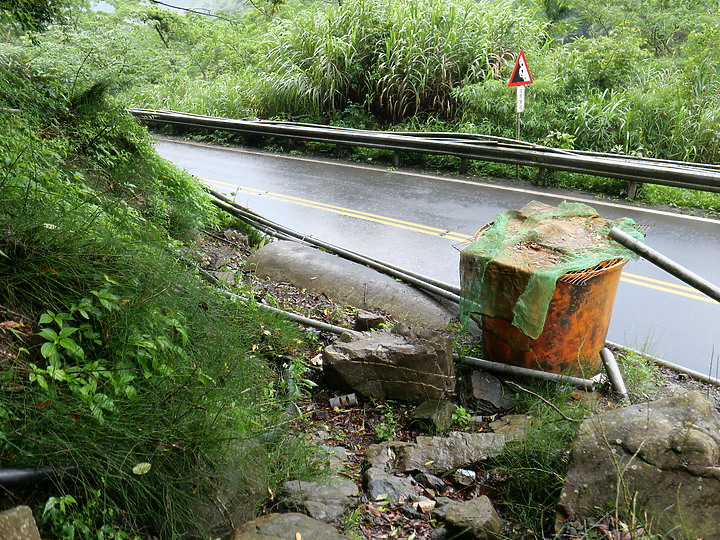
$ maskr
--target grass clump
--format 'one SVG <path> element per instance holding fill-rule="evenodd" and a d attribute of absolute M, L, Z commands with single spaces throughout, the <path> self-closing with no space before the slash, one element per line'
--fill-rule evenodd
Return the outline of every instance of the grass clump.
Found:
<path fill-rule="evenodd" d="M 592 413 L 592 404 L 582 399 L 582 395 L 574 388 L 551 383 L 536 383 L 531 386 L 524 385 L 530 391 L 517 393 L 519 411 L 532 417 L 534 422 L 528 427 L 525 439 L 508 443 L 500 456 L 490 460 L 489 465 L 496 476 L 503 479 L 498 496 L 500 507 L 505 509 L 524 530 L 538 538 L 543 538 L 552 536 L 555 517 L 555 506 L 558 500 L 567 469 L 569 450 L 581 420 Z"/>
<path fill-rule="evenodd" d="M 296 327 L 255 305 L 232 303 L 206 284 L 187 265 L 183 247 L 200 229 L 220 222 L 203 191 L 191 179 L 156 156 L 145 133 L 106 96 L 106 89 L 91 87 L 77 95 L 60 83 L 1 69 L 0 84 L 20 83 L 31 100 L 22 102 L 22 93 L 2 94 L 3 104 L 24 112 L 0 115 L 0 308 L 4 325 L 0 340 L 6 353 L 0 360 L 0 457 L 3 467 L 46 467 L 66 473 L 44 488 L 8 490 L 2 506 L 33 504 L 45 538 L 96 537 L 110 538 L 212 536 L 217 526 L 217 504 L 244 502 L 248 520 L 267 493 L 290 474 L 311 475 L 319 469 L 307 444 L 283 445 L 261 438 L 282 420 L 286 399 L 272 360 L 302 348 L 302 336 Z"/>

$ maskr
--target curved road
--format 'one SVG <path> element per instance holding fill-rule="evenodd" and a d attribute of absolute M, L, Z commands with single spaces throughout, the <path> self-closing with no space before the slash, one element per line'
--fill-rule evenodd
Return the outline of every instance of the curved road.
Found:
<path fill-rule="evenodd" d="M 535 187 L 513 181 L 478 181 L 426 174 L 238 148 L 231 149 L 163 139 L 155 143 L 159 154 L 251 210 L 297 231 L 438 280 L 459 285 L 459 251 L 478 229 L 506 209 L 518 209 L 534 199 L 554 206 L 563 200 L 577 200 L 589 204 L 607 219 L 629 217 L 648 228 L 647 244 L 714 284 L 720 284 L 720 221 L 610 202 L 569 191 Z M 720 372 L 720 304 L 698 292 L 648 262 L 640 259 L 625 265 L 607 338 L 716 378 Z"/>

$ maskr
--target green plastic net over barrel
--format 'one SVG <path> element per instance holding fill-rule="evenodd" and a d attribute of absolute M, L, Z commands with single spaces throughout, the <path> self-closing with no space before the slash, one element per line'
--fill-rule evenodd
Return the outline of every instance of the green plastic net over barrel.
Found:
<path fill-rule="evenodd" d="M 603 218 L 591 207 L 581 203 L 564 201 L 557 208 L 534 201 L 520 210 L 508 210 L 496 216 L 493 222 L 478 231 L 473 241 L 460 252 L 460 273 L 462 289 L 462 315 L 465 322 L 473 313 L 506 319 L 531 339 L 537 339 L 544 327 L 547 311 L 559 279 L 569 273 L 590 270 L 607 261 L 638 258 L 636 254 L 609 238 L 609 230 L 616 226 L 640 241 L 645 237 L 632 219 L 626 218 L 611 221 Z"/>

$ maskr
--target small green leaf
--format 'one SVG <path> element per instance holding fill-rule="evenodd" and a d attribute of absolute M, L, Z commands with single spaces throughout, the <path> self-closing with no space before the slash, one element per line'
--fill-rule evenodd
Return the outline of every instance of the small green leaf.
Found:
<path fill-rule="evenodd" d="M 59 340 L 59 345 L 68 350 L 75 355 L 81 358 L 84 358 L 84 352 L 82 348 L 74 340 L 67 338 L 63 338 Z"/>
<path fill-rule="evenodd" d="M 55 342 L 58 338 L 58 334 L 53 329 L 47 328 L 44 328 L 37 334 L 50 342 Z"/>
<path fill-rule="evenodd" d="M 40 324 L 47 324 L 53 322 L 54 318 L 54 314 L 51 312 L 46 312 L 41 315 L 40 320 Z"/>
<path fill-rule="evenodd" d="M 56 380 L 60 381 L 64 381 L 67 379 L 65 371 L 55 366 L 49 366 L 47 372 L 50 377 Z"/>
<path fill-rule="evenodd" d="M 41 353 L 43 357 L 47 358 L 51 358 L 55 353 L 56 355 L 56 347 L 55 343 L 51 342 L 47 342 L 42 345 L 41 349 Z"/>
<path fill-rule="evenodd" d="M 66 338 L 76 332 L 78 329 L 74 327 L 63 327 L 58 335 L 60 339 Z"/>

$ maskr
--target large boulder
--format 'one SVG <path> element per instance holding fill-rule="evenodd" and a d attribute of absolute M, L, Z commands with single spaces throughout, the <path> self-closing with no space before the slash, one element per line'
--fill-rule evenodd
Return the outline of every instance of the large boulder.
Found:
<path fill-rule="evenodd" d="M 403 400 L 418 403 L 431 399 L 440 399 L 452 393 L 455 386 L 455 379 L 451 343 L 444 334 L 421 327 L 409 327 L 398 323 L 391 331 L 381 331 L 363 335 L 345 333 L 332 345 L 326 348 L 323 353 L 324 372 L 329 384 L 337 386 L 348 386 L 358 393 L 371 398 Z"/>
<path fill-rule="evenodd" d="M 585 420 L 579 430 L 571 451 L 569 467 L 559 503 L 558 525 L 564 521 L 594 517 L 615 509 L 623 516 L 636 515 L 654 533 L 670 538 L 703 538 L 707 540 L 720 540 L 720 413 L 698 392 L 690 392 L 677 396 L 607 412 Z"/>

